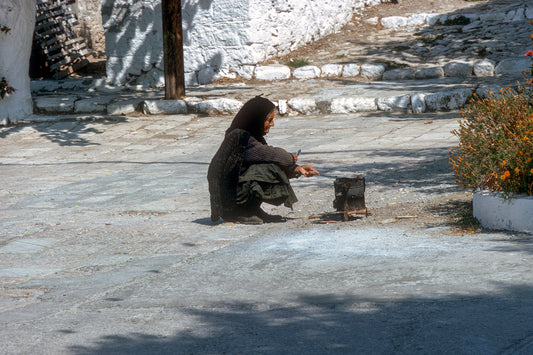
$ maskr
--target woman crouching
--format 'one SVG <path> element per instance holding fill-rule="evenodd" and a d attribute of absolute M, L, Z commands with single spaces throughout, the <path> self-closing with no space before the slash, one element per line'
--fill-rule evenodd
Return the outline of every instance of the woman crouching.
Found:
<path fill-rule="evenodd" d="M 288 152 L 281 148 L 272 147 L 267 144 L 264 137 L 274 125 L 275 105 L 266 98 L 258 96 L 246 102 L 237 114 L 226 131 L 224 140 L 211 161 L 207 175 L 209 186 L 211 209 L 211 219 L 216 222 L 221 217 L 226 221 L 248 224 L 260 224 L 264 222 L 280 222 L 286 220 L 280 216 L 268 214 L 259 207 L 264 202 L 277 206 L 283 204 L 290 209 L 297 199 L 288 179 L 302 175 L 308 177 L 320 174 L 311 165 L 297 165 L 298 156 Z"/>

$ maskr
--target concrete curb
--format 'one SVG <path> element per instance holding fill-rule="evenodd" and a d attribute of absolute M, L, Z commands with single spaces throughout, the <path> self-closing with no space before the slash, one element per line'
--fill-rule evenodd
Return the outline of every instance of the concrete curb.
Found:
<path fill-rule="evenodd" d="M 483 97 L 490 87 L 495 92 L 504 85 L 495 82 L 493 86 L 486 85 L 486 82 L 473 82 L 469 84 L 450 85 L 446 88 L 442 87 L 443 80 L 428 80 L 415 82 L 427 84 L 427 89 L 421 84 L 412 91 L 409 85 L 416 81 L 388 81 L 372 82 L 348 86 L 310 90 L 309 92 L 274 101 L 278 108 L 278 115 L 284 115 L 341 114 L 358 112 L 381 111 L 398 111 L 410 113 L 438 112 L 460 109 L 467 103 L 474 93 Z M 138 113 L 154 115 L 197 114 L 211 116 L 234 115 L 245 102 L 231 98 L 207 99 L 193 96 L 182 100 L 165 100 L 158 98 L 144 98 L 140 95 L 122 94 L 117 96 L 89 97 L 80 94 L 45 96 L 34 97 L 34 105 L 35 115 L 28 120 L 34 120 L 41 114 L 49 119 L 55 115 L 68 115 L 93 115 L 120 116 Z"/>
<path fill-rule="evenodd" d="M 499 192 L 484 191 L 476 191 L 473 196 L 473 214 L 485 228 L 500 230 L 506 230 L 533 234 L 533 196 L 520 195 L 516 195 L 506 198 L 503 193 Z"/>

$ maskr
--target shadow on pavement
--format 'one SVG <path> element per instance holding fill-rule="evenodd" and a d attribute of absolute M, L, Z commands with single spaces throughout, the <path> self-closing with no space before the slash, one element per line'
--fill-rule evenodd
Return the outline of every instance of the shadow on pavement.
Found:
<path fill-rule="evenodd" d="M 135 333 L 128 335 L 110 335 L 99 338 L 93 346 L 74 346 L 69 349 L 74 354 L 258 354 L 321 354 L 342 353 L 346 354 L 365 353 L 387 354 L 392 353 L 431 353 L 436 354 L 455 353 L 459 354 L 530 353 L 533 348 L 533 320 L 530 316 L 533 311 L 532 287 L 523 285 L 500 285 L 500 292 L 491 294 L 458 295 L 438 297 L 416 297 L 394 300 L 377 300 L 348 295 L 324 294 L 299 296 L 295 306 L 283 306 L 261 310 L 261 305 L 242 302 L 220 304 L 215 310 L 196 308 L 182 309 L 185 314 L 194 318 L 198 328 L 194 330 L 183 330 L 172 336 L 163 338 L 149 333 Z"/>
<path fill-rule="evenodd" d="M 350 177 L 358 175 L 364 176 L 367 180 L 367 184 L 378 184 L 400 188 L 409 187 L 419 189 L 421 193 L 431 194 L 437 192 L 441 193 L 452 187 L 444 186 L 454 183 L 453 172 L 448 163 L 449 148 L 419 149 L 401 149 L 366 151 L 362 150 L 354 151 L 354 163 L 350 164 L 346 162 L 340 163 L 336 166 L 325 159 L 308 160 L 313 165 L 324 164 L 319 168 L 322 177 L 334 178 L 341 177 Z M 320 152 L 310 151 L 306 154 L 333 157 L 337 153 L 347 154 L 347 151 L 341 152 L 329 151 Z M 315 183 L 318 187 L 330 182 L 318 179 L 306 181 L 306 185 Z M 357 163 L 357 155 L 363 155 L 366 162 L 375 156 L 376 162 Z M 459 188 L 453 186 L 454 191 Z"/>
<path fill-rule="evenodd" d="M 25 124 L 16 124 L 0 130 L 0 139 L 7 137 L 8 135 L 17 133 L 27 127 L 30 127 L 41 134 L 41 136 L 60 146 L 82 146 L 99 145 L 99 143 L 92 142 L 84 135 L 102 134 L 104 131 L 96 129 L 90 126 L 94 123 L 91 121 L 58 121 L 60 122 L 48 123 L 41 123 L 29 125 Z M 124 117 L 118 117 L 111 121 L 98 121 L 98 125 L 112 125 L 119 124 L 128 120 Z"/>

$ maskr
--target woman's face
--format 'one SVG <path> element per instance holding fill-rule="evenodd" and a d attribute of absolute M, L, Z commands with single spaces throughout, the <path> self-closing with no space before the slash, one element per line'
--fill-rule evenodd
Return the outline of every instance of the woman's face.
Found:
<path fill-rule="evenodd" d="M 270 129 L 270 128 L 274 126 L 274 117 L 275 113 L 273 110 L 267 117 L 264 124 L 264 134 L 265 134 L 269 133 Z"/>

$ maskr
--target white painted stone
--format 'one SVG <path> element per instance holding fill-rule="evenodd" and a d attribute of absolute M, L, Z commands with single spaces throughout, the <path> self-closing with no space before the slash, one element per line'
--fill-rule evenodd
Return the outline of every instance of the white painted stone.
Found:
<path fill-rule="evenodd" d="M 415 74 L 415 78 L 418 79 L 429 79 L 440 78 L 444 76 L 444 71 L 442 67 L 428 67 L 426 68 L 421 68 L 416 70 Z"/>
<path fill-rule="evenodd" d="M 356 76 L 360 74 L 361 66 L 357 64 L 353 63 L 349 63 L 344 65 L 342 75 L 344 77 L 352 77 Z"/>
<path fill-rule="evenodd" d="M 505 75 L 518 77 L 523 75 L 521 71 L 526 71 L 526 72 L 530 69 L 531 65 L 531 59 L 528 57 L 520 57 L 516 58 L 505 59 L 498 63 L 495 69 L 495 75 Z"/>
<path fill-rule="evenodd" d="M 398 16 L 391 16 L 389 17 L 385 17 L 381 19 L 381 25 L 386 28 L 396 29 L 400 28 L 408 26 L 407 25 L 407 21 L 408 21 L 406 17 Z"/>
<path fill-rule="evenodd" d="M 442 111 L 453 110 L 458 109 L 464 106 L 468 100 L 472 95 L 473 91 L 470 89 L 461 89 L 457 90 L 425 95 L 425 99 L 427 111 Z"/>
<path fill-rule="evenodd" d="M 383 64 L 362 64 L 361 67 L 360 75 L 369 79 L 374 80 L 379 80 L 382 78 L 384 71 L 385 73 L 386 66 Z"/>
<path fill-rule="evenodd" d="M 490 60 L 484 59 L 485 60 L 480 60 L 475 62 L 473 66 L 473 71 L 475 76 L 479 77 L 494 76 L 495 68 L 494 62 Z"/>
<path fill-rule="evenodd" d="M 447 63 L 444 67 L 444 70 L 445 76 L 452 77 L 467 77 L 472 75 L 473 69 L 473 64 L 469 62 L 463 62 L 453 61 L 455 62 L 451 62 Z"/>
<path fill-rule="evenodd" d="M 420 26 L 425 24 L 428 14 L 415 14 L 408 17 L 406 25 L 409 26 Z"/>
<path fill-rule="evenodd" d="M 399 96 L 388 97 L 382 98 L 377 98 L 377 104 L 378 110 L 383 111 L 388 111 L 401 110 L 403 111 L 408 110 L 411 106 L 411 95 L 401 95 Z"/>
<path fill-rule="evenodd" d="M 287 100 L 279 100 L 278 103 L 278 113 L 281 115 L 286 115 L 288 112 L 288 104 Z"/>
<path fill-rule="evenodd" d="M 38 96 L 33 99 L 34 108 L 37 112 L 44 113 L 69 113 L 73 111 L 75 102 L 79 98 L 76 96 L 63 95 L 61 96 Z"/>
<path fill-rule="evenodd" d="M 388 71 L 384 71 L 382 79 L 385 80 L 407 80 L 414 79 L 415 75 L 415 70 L 412 68 L 399 68 L 397 69 L 390 70 Z"/>
<path fill-rule="evenodd" d="M 143 113 L 153 115 L 162 114 L 187 114 L 187 103 L 183 100 L 145 100 L 142 105 L 143 107 Z"/>
<path fill-rule="evenodd" d="M 136 112 L 137 108 L 139 105 L 141 100 L 124 100 L 126 101 L 121 101 L 108 104 L 107 107 L 107 113 L 110 115 L 125 115 L 130 114 Z"/>
<path fill-rule="evenodd" d="M 336 77 L 341 75 L 343 68 L 344 67 L 340 64 L 326 64 L 321 67 L 321 77 Z"/>
<path fill-rule="evenodd" d="M 427 109 L 425 101 L 426 94 L 421 93 L 417 93 L 412 95 L 411 96 L 411 106 L 414 114 L 415 113 L 422 113 L 426 112 Z"/>
<path fill-rule="evenodd" d="M 505 198 L 503 193 L 483 190 L 484 191 L 476 191 L 473 196 L 473 216 L 478 219 L 482 226 L 489 229 L 504 230 L 533 234 L 533 196 L 519 195 L 512 198 Z"/>
<path fill-rule="evenodd" d="M 29 63 L 32 45 L 33 34 L 35 25 L 36 0 L 2 0 L 0 3 L 0 26 L 5 26 L 11 29 L 8 33 L 0 32 L 0 78 L 5 77 L 11 87 L 15 88 L 17 91 L 9 95 L 0 100 L 0 121 L 8 122 L 9 121 L 14 122 L 25 119 L 33 113 L 33 104 L 31 94 L 29 72 Z"/>
<path fill-rule="evenodd" d="M 242 65 L 237 68 L 235 68 L 236 74 L 237 75 L 240 77 L 245 79 L 248 80 L 252 79 L 254 75 L 255 65 Z"/>
<path fill-rule="evenodd" d="M 356 112 L 377 111 L 377 104 L 375 98 L 365 97 L 340 97 L 331 99 L 331 104 L 330 109 L 331 113 L 347 113 Z"/>
<path fill-rule="evenodd" d="M 201 113 L 211 115 L 233 115 L 237 113 L 240 109 L 242 107 L 243 103 L 237 100 L 233 99 L 221 98 L 223 99 L 219 99 L 207 100 L 196 103 L 194 107 L 197 113 Z"/>
<path fill-rule="evenodd" d="M 106 113 L 107 108 L 107 104 L 108 104 L 113 100 L 113 96 L 103 96 L 97 97 L 77 100 L 74 104 L 74 113 Z"/>
<path fill-rule="evenodd" d="M 267 66 L 257 66 L 255 69 L 254 75 L 256 79 L 261 80 L 270 81 L 281 80 L 290 78 L 291 74 L 290 68 L 288 66 L 280 65 L 269 65 Z"/>
<path fill-rule="evenodd" d="M 307 66 L 300 67 L 295 69 L 292 74 L 294 78 L 301 79 L 311 79 L 315 78 L 320 77 L 321 72 L 320 68 L 311 65 L 307 65 Z"/>
<path fill-rule="evenodd" d="M 440 18 L 441 14 L 427 14 L 426 18 L 426 22 L 429 26 L 433 26 L 436 25 Z"/>
<path fill-rule="evenodd" d="M 315 99 L 307 97 L 298 97 L 288 100 L 288 106 L 294 110 L 300 113 L 307 115 L 317 113 L 317 107 Z"/>

